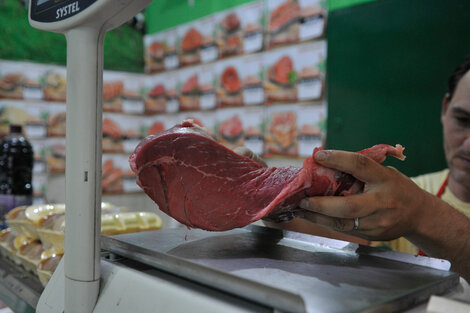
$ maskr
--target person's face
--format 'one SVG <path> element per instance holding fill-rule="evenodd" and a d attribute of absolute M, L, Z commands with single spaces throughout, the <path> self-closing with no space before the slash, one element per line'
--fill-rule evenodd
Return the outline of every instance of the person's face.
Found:
<path fill-rule="evenodd" d="M 461 78 L 451 100 L 448 99 L 448 95 L 444 97 L 441 115 L 441 121 L 443 126 L 444 140 L 444 147 L 447 163 L 451 173 L 451 178 L 465 187 L 470 189 L 470 70 Z"/>

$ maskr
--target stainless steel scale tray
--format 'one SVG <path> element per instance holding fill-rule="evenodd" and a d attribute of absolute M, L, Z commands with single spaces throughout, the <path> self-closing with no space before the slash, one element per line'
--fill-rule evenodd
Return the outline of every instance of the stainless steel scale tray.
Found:
<path fill-rule="evenodd" d="M 121 235 L 110 237 L 101 236 L 102 248 L 109 251 L 141 262 L 154 267 L 252 301 L 286 312 L 396 312 L 424 301 L 432 294 L 444 293 L 459 283 L 459 275 L 448 271 L 449 265 L 447 261 L 382 250 L 347 242 L 256 226 L 222 232 L 209 232 L 200 230 L 172 229 Z"/>

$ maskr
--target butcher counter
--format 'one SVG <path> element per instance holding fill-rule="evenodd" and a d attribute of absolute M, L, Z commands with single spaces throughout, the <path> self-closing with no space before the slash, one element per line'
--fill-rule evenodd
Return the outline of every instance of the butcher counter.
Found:
<path fill-rule="evenodd" d="M 457 275 L 447 270 L 449 265 L 447 261 L 382 250 L 341 241 L 256 226 L 249 227 L 220 233 L 178 228 L 108 237 L 102 236 L 102 262 L 133 269 L 147 274 L 159 272 L 190 282 L 190 286 L 208 294 L 223 295 L 229 302 L 236 298 L 242 306 L 249 304 L 249 310 L 260 312 L 398 312 L 416 313 L 425 312 L 430 295 L 441 294 L 447 299 L 470 299 L 468 284 Z M 0 300 L 15 307 L 15 312 L 32 312 L 43 289 L 38 280 L 9 260 L 0 258 Z M 176 301 L 176 295 L 166 301 Z M 102 275 L 108 275 L 105 269 Z"/>

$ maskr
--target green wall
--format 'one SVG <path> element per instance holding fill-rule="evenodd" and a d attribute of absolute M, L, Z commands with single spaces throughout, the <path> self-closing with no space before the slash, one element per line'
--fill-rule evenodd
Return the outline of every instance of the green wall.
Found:
<path fill-rule="evenodd" d="M 450 0 L 380 0 L 335 11 L 330 13 L 327 37 L 328 43 L 328 62 L 327 66 L 328 108 L 327 147 L 357 151 L 376 143 L 403 144 L 407 158 L 405 162 L 388 162 L 410 176 L 440 169 L 445 167 L 440 120 L 441 102 L 447 87 L 447 80 L 454 69 L 470 51 L 470 25 L 469 21 L 470 1 Z"/>
<path fill-rule="evenodd" d="M 215 12 L 221 11 L 235 6 L 254 1 L 255 0 L 194 0 L 193 5 L 189 5 L 190 0 L 156 0 L 151 3 L 145 11 L 147 27 L 147 33 L 151 34 L 209 15 Z M 345 8 L 367 2 L 376 1 L 374 0 L 328 0 L 328 6 L 331 11 Z"/>
<path fill-rule="evenodd" d="M 27 9 L 22 5 L 23 1 L 15 0 L 1 0 L 0 5 L 0 59 L 13 60 L 25 60 L 37 62 L 64 65 L 66 64 L 66 41 L 64 35 L 47 32 L 35 29 L 30 26 L 28 20 Z M 104 69 L 137 72 L 143 72 L 144 68 L 143 53 L 143 41 L 141 33 L 127 25 L 124 25 L 108 33 L 105 38 L 104 55 Z"/>

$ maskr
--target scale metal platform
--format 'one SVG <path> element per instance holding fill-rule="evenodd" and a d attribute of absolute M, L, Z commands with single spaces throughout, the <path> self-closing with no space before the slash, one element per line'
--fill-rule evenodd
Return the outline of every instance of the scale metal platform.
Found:
<path fill-rule="evenodd" d="M 372 248 L 347 242 L 257 226 L 251 226 L 224 232 L 208 232 L 200 230 L 171 229 L 101 238 L 102 249 L 148 265 L 154 268 L 253 302 L 280 312 L 397 312 L 425 301 L 430 295 L 445 293 L 459 284 L 459 275 L 448 271 L 450 265 L 447 261 Z"/>

